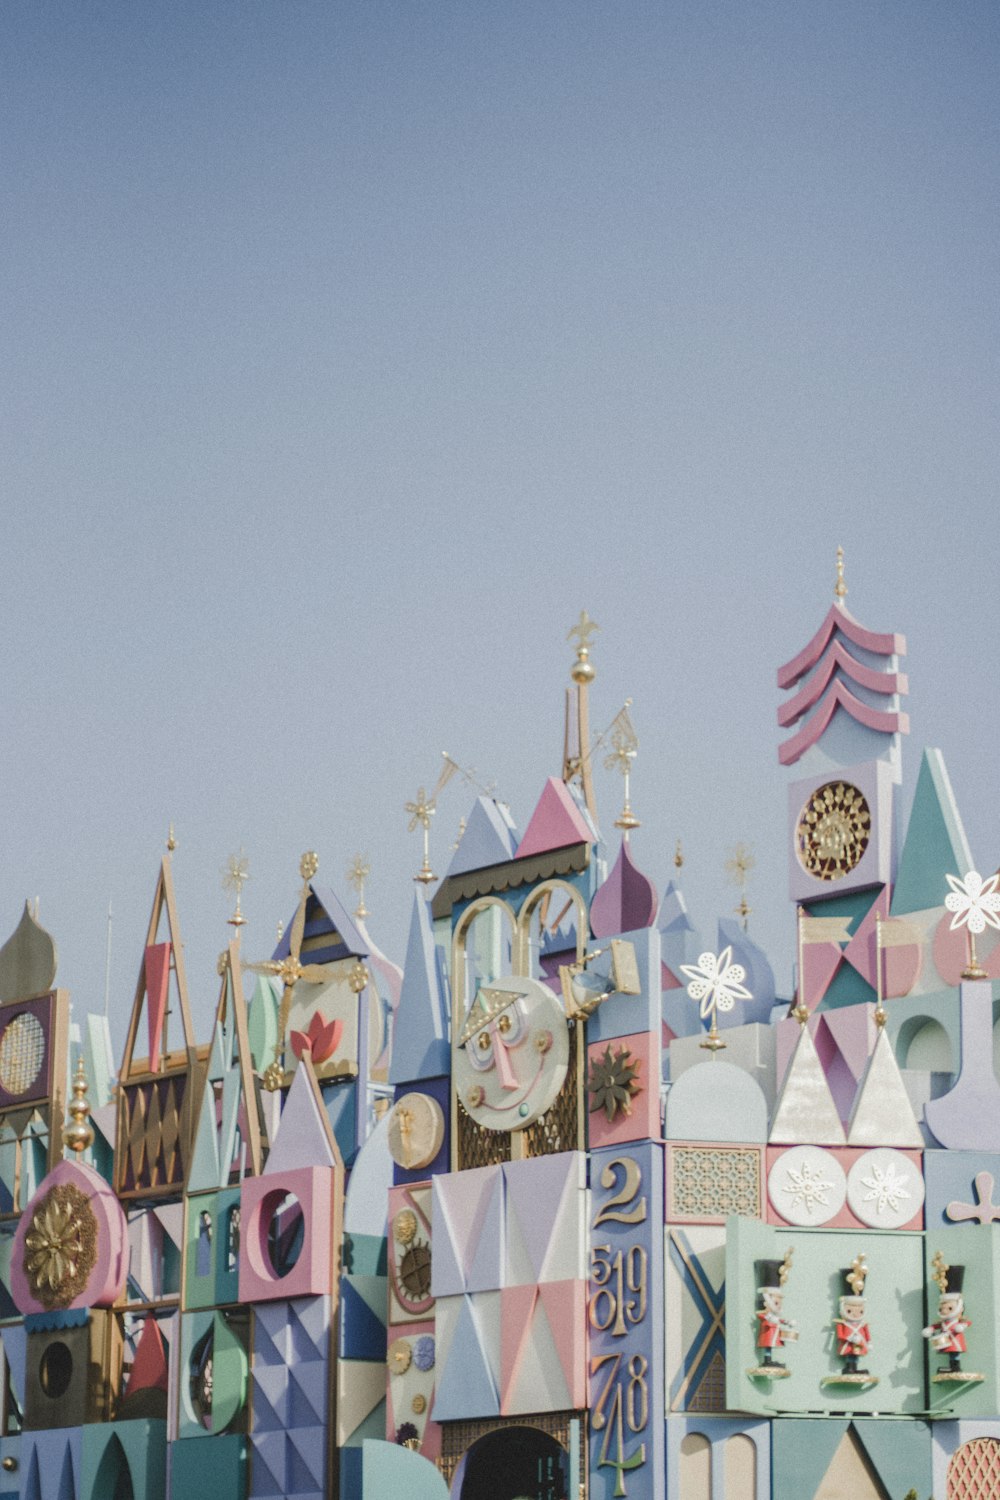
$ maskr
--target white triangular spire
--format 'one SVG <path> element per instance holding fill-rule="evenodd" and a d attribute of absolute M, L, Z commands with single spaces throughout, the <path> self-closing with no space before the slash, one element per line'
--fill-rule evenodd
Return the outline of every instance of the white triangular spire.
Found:
<path fill-rule="evenodd" d="M 899 1070 L 887 1032 L 883 1026 L 879 1031 L 855 1100 L 848 1129 L 848 1146 L 888 1146 L 912 1148 L 922 1148 L 925 1143 Z"/>
<path fill-rule="evenodd" d="M 801 1025 L 799 1038 L 783 1082 L 775 1110 L 769 1140 L 769 1144 L 811 1144 L 829 1146 L 845 1145 L 845 1133 L 824 1070 L 807 1025 Z"/>

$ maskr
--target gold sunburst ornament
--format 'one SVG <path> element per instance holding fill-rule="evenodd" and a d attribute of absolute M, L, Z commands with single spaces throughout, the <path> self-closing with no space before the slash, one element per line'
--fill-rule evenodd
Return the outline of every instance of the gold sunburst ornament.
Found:
<path fill-rule="evenodd" d="M 64 1308 L 84 1290 L 97 1258 L 98 1225 L 86 1195 L 70 1182 L 52 1186 L 35 1209 L 25 1241 L 23 1268 L 33 1294 L 46 1309 Z"/>
<path fill-rule="evenodd" d="M 818 788 L 811 794 L 800 815 L 797 828 L 797 853 L 803 868 L 811 875 L 824 882 L 835 882 L 846 876 L 861 862 L 869 843 L 871 832 L 871 812 L 863 793 L 847 781 L 831 781 Z"/>

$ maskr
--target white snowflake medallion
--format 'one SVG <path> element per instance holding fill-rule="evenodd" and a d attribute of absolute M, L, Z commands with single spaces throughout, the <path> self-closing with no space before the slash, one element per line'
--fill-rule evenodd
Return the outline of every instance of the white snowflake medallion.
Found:
<path fill-rule="evenodd" d="M 837 1214 L 843 1206 L 846 1194 L 846 1182 L 843 1171 L 835 1157 L 819 1147 L 801 1146 L 785 1152 L 775 1160 L 769 1173 L 768 1188 L 771 1203 L 787 1222 L 797 1225 L 819 1225 L 827 1222 Z"/>
<path fill-rule="evenodd" d="M 851 1209 L 860 1220 L 872 1227 L 896 1228 L 911 1221 L 918 1213 L 924 1198 L 922 1179 L 910 1160 L 901 1152 L 888 1148 L 879 1148 L 866 1153 L 856 1161 L 848 1176 L 848 1199 Z"/>
<path fill-rule="evenodd" d="M 976 871 L 970 871 L 962 881 L 949 873 L 946 877 L 951 889 L 945 900 L 945 907 L 954 914 L 949 928 L 954 930 L 964 925 L 974 934 L 981 934 L 988 925 L 1000 930 L 1000 894 L 997 890 L 1000 874 L 995 874 L 985 881 Z"/>

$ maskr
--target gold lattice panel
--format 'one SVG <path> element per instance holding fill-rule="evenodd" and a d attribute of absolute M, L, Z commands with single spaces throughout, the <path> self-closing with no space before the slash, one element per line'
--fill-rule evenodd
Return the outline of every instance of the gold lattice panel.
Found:
<path fill-rule="evenodd" d="M 954 1454 L 949 1465 L 947 1480 L 947 1500 L 996 1500 L 1000 1493 L 1000 1440 L 990 1437 L 980 1437 L 963 1444 Z"/>
<path fill-rule="evenodd" d="M 587 1472 L 587 1427 L 586 1412 L 564 1412 L 532 1414 L 506 1418 L 448 1422 L 442 1424 L 442 1448 L 438 1466 L 450 1488 L 458 1463 L 463 1455 L 476 1441 L 492 1432 L 512 1427 L 533 1427 L 555 1438 L 565 1450 L 569 1449 L 571 1419 L 575 1417 L 580 1421 L 580 1435 L 579 1454 L 581 1475 Z"/>
<path fill-rule="evenodd" d="M 726 1378 L 725 1363 L 720 1353 L 715 1353 L 697 1388 L 679 1408 L 690 1412 L 711 1413 L 726 1411 Z"/>
<path fill-rule="evenodd" d="M 142 1196 L 179 1191 L 183 1186 L 185 1175 L 187 1070 L 120 1087 L 115 1189 L 122 1196 Z"/>
<path fill-rule="evenodd" d="M 762 1148 L 751 1146 L 669 1145 L 667 1161 L 667 1222 L 722 1223 L 731 1215 L 762 1218 Z"/>

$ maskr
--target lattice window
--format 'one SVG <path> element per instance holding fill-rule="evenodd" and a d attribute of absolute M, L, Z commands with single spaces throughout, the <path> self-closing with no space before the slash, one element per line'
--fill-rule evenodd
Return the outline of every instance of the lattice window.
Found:
<path fill-rule="evenodd" d="M 758 1218 L 762 1216 L 761 1177 L 761 1152 L 756 1148 L 701 1146 L 670 1146 L 668 1160 L 668 1221 L 723 1222 L 731 1214 Z"/>
<path fill-rule="evenodd" d="M 119 1098 L 118 1155 L 116 1166 L 116 1191 L 126 1196 L 179 1190 L 184 1184 L 186 1166 L 184 1155 L 184 1108 L 187 1076 L 186 1072 L 163 1075 L 155 1080 L 121 1086 Z"/>
<path fill-rule="evenodd" d="M 709 1413 L 726 1411 L 726 1379 L 725 1364 L 721 1354 L 715 1353 L 702 1379 L 695 1390 L 684 1404 L 684 1409 L 692 1412 Z"/>
<path fill-rule="evenodd" d="M 947 1500 L 995 1500 L 1000 1493 L 1000 1440 L 990 1437 L 975 1438 L 962 1445 L 954 1454 L 949 1465 L 947 1479 Z"/>

